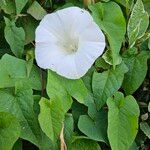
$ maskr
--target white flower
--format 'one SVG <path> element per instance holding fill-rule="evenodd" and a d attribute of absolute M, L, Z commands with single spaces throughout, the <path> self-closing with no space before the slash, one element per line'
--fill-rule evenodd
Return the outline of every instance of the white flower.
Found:
<path fill-rule="evenodd" d="M 105 46 L 105 38 L 102 32 L 92 18 L 88 11 L 81 9 L 77 7 L 68 7 L 70 8 L 63 9 L 47 15 L 45 16 L 36 30 L 36 46 L 35 53 L 37 64 L 42 68 L 46 69 L 50 69 L 54 71 L 58 74 L 67 78 L 72 79 L 77 79 L 85 75 L 88 70 L 92 65 L 97 58 L 103 53 Z"/>

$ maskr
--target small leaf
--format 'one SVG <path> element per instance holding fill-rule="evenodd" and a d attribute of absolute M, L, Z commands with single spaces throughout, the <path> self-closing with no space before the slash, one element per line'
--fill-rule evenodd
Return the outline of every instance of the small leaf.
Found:
<path fill-rule="evenodd" d="M 41 20 L 47 13 L 46 12 L 42 7 L 37 1 L 34 1 L 27 11 L 27 13 L 34 17 L 36 20 Z"/>
<path fill-rule="evenodd" d="M 93 89 L 94 100 L 98 109 L 100 109 L 105 103 L 108 97 L 112 96 L 121 86 L 124 78 L 124 75 L 127 71 L 128 70 L 125 64 L 123 63 L 118 66 L 117 66 L 115 70 L 114 69 L 110 69 L 101 73 L 94 72 L 93 77 L 92 87 Z"/>
<path fill-rule="evenodd" d="M 56 142 L 59 137 L 59 136 L 61 132 L 62 127 L 64 119 L 64 113 L 62 105 L 63 104 L 59 101 L 61 100 L 55 99 L 51 99 L 50 101 L 44 98 L 42 98 L 39 103 L 40 105 L 40 113 L 38 119 L 39 117 L 39 122 L 42 129 L 45 134 L 54 142 Z"/>
<path fill-rule="evenodd" d="M 107 50 L 103 55 L 102 57 L 105 61 L 107 63 L 110 65 L 113 65 L 113 61 L 112 52 L 111 50 Z M 122 60 L 121 57 L 119 60 L 118 58 L 118 62 L 115 63 L 120 64 Z"/>
<path fill-rule="evenodd" d="M 92 140 L 86 138 L 80 137 L 76 137 L 76 138 L 69 147 L 68 149 L 71 150 L 101 150 L 101 149 L 98 143 Z"/>
<path fill-rule="evenodd" d="M 99 26 L 105 33 L 110 45 L 110 47 L 112 58 L 112 63 L 114 67 L 121 62 L 121 56 L 120 58 L 119 53 L 123 40 L 124 40 L 124 36 L 126 31 L 126 24 L 125 19 L 121 10 L 118 4 L 117 4 L 113 2 L 101 3 L 100 2 L 90 6 L 89 8 L 92 12 L 92 15 L 95 21 Z"/>
<path fill-rule="evenodd" d="M 21 17 L 18 19 L 18 22 L 21 27 L 23 27 L 23 28 L 25 32 L 25 45 L 26 45 L 34 41 L 35 39 L 35 31 L 38 25 L 38 21 L 35 20 L 32 16 L 28 15 L 27 16 Z"/>
<path fill-rule="evenodd" d="M 95 67 L 99 69 L 100 68 L 106 69 L 110 69 L 110 65 L 107 63 L 106 62 L 102 57 L 101 57 L 97 59 L 95 63 Z"/>
<path fill-rule="evenodd" d="M 16 118 L 12 115 L 8 113 L 4 112 L 0 112 L 0 149 L 3 150 L 11 150 L 13 146 L 19 137 L 20 135 L 20 129 L 21 131 L 20 125 Z"/>
<path fill-rule="evenodd" d="M 138 120 L 140 112 L 139 107 L 135 99 L 130 95 L 124 98 L 123 94 L 119 92 L 118 92 L 114 94 L 114 97 L 110 98 L 109 97 L 107 101 L 108 109 L 108 131 L 107 129 L 109 141 L 111 146 L 112 150 L 128 150 L 131 146 L 136 136 L 138 129 Z"/>
<path fill-rule="evenodd" d="M 150 103 L 149 101 L 148 108 L 149 113 L 150 111 Z"/>
<path fill-rule="evenodd" d="M 19 14 L 25 6 L 28 1 L 29 0 L 15 0 L 16 6 L 16 10 L 18 15 Z"/>
<path fill-rule="evenodd" d="M 141 122 L 140 124 L 140 128 L 149 139 L 150 139 L 150 126 L 145 122 Z"/>
<path fill-rule="evenodd" d="M 24 49 L 25 39 L 25 33 L 22 27 L 18 27 L 20 28 L 16 27 L 16 26 L 14 21 L 10 21 L 9 19 L 5 18 L 5 22 L 6 24 L 4 32 L 5 32 L 5 36 L 6 40 L 10 46 L 10 47 L 12 51 L 17 57 L 21 57 L 23 53 Z"/>
<path fill-rule="evenodd" d="M 106 113 L 102 111 L 96 114 L 98 115 L 94 117 L 96 118 L 94 119 L 93 119 L 86 115 L 81 115 L 79 119 L 78 126 L 78 127 L 80 130 L 82 132 L 90 138 L 90 139 L 98 141 L 107 142 L 105 143 L 109 142 L 107 140 L 107 120 Z"/>
<path fill-rule="evenodd" d="M 149 21 L 149 17 L 148 13 L 144 10 L 144 8 L 142 0 L 137 0 L 134 6 L 130 17 L 129 20 L 127 28 L 129 40 L 130 47 L 134 47 L 133 46 L 136 40 L 142 37 L 146 31 L 147 27 L 148 29 Z M 138 31 L 137 28 L 137 24 L 138 26 Z"/>

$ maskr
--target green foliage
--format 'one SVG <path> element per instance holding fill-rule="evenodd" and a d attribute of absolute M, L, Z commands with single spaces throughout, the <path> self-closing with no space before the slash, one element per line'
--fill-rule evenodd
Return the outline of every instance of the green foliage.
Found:
<path fill-rule="evenodd" d="M 9 19 L 5 18 L 5 25 L 6 23 L 5 30 L 5 36 L 6 40 L 9 44 L 12 51 L 17 57 L 21 57 L 23 53 L 24 49 L 25 39 L 25 33 L 22 27 L 18 27 L 20 28 L 16 27 L 16 26 L 14 21 L 10 21 Z"/>
<path fill-rule="evenodd" d="M 50 101 L 46 99 L 42 98 L 39 103 L 40 105 L 40 113 L 38 118 L 39 120 L 40 125 L 42 129 L 49 138 L 54 142 L 56 142 L 58 138 L 62 128 L 62 124 L 64 119 L 64 113 L 63 109 L 62 104 L 59 100 L 55 99 L 51 99 Z"/>
<path fill-rule="evenodd" d="M 5 13 L 10 14 L 15 14 L 16 10 L 15 9 L 15 3 L 11 0 L 1 0 L 0 3 L 0 7 Z"/>
<path fill-rule="evenodd" d="M 27 70 L 27 62 L 21 59 L 19 59 L 10 55 L 6 54 L 5 54 L 0 61 L 0 79 L 1 77 L 0 84 L 0 88 L 12 87 L 15 86 L 16 82 L 20 82 L 21 81 L 28 85 L 32 88 L 36 90 L 41 90 L 41 84 L 39 72 L 38 68 L 35 66 L 34 65 L 31 71 L 29 76 L 28 77 Z M 16 69 L 17 67 L 17 71 Z"/>
<path fill-rule="evenodd" d="M 107 117 L 106 113 L 101 111 L 102 112 L 97 113 L 94 119 L 93 119 L 86 115 L 81 115 L 79 119 L 78 126 L 81 131 L 91 139 L 98 141 L 106 142 L 107 144 L 107 132 L 106 134 L 107 126 Z"/>
<path fill-rule="evenodd" d="M 119 53 L 121 46 L 121 45 L 124 39 L 124 37 L 126 30 L 126 24 L 125 19 L 122 12 L 120 8 L 117 4 L 113 2 L 108 2 L 110 3 L 96 3 L 96 4 L 89 7 L 92 12 L 93 17 L 95 21 L 103 31 L 104 31 L 109 42 L 110 50 L 111 50 L 112 64 L 114 66 L 118 64 L 120 64 L 121 60 L 121 56 L 120 58 Z"/>
<path fill-rule="evenodd" d="M 19 14 L 22 10 L 28 1 L 29 0 L 15 0 L 16 8 L 16 13 Z"/>
<path fill-rule="evenodd" d="M 115 70 L 113 68 L 107 71 L 105 71 L 101 73 L 94 72 L 92 82 L 92 86 L 94 97 L 95 102 L 98 109 L 99 109 L 104 105 L 107 100 L 107 98 L 111 96 L 121 87 L 124 77 L 124 75 L 127 71 L 128 70 L 125 64 L 123 63 L 118 66 L 117 66 Z"/>
<path fill-rule="evenodd" d="M 12 115 L 8 113 L 4 112 L 0 112 L 0 149 L 3 150 L 8 150 L 12 149 L 13 146 L 16 141 L 19 137 L 20 133 L 20 125 L 17 119 Z"/>
<path fill-rule="evenodd" d="M 20 88 L 20 83 L 18 83 L 15 87 L 15 89 L 6 89 L 0 90 L 0 98 L 1 96 L 0 103 L 1 103 L 0 107 L 0 111 L 3 112 L 7 112 L 11 113 L 15 116 L 16 116 L 20 123 L 21 127 L 21 135 L 20 133 L 21 138 L 26 139 L 38 145 L 38 137 L 37 132 L 38 126 L 33 109 L 33 102 L 32 91 L 30 88 L 26 87 L 21 87 L 23 86 L 22 84 Z"/>
<path fill-rule="evenodd" d="M 81 79 L 75 80 L 71 80 L 61 77 L 55 73 L 49 70 L 48 73 L 47 91 L 47 92 L 50 98 L 56 98 L 54 97 L 61 99 L 62 103 L 64 103 L 64 105 L 63 106 L 65 111 L 69 111 L 68 110 L 71 106 L 72 100 L 71 96 L 75 98 L 78 102 L 83 103 L 84 103 L 84 99 L 86 98 L 87 94 L 87 90 Z M 79 89 L 81 90 L 78 90 Z"/>
<path fill-rule="evenodd" d="M 109 109 L 108 114 L 108 128 L 107 133 L 108 131 L 108 136 L 109 140 L 112 150 L 126 150 L 130 148 L 134 140 L 137 133 L 138 127 L 138 118 L 140 113 L 139 110 L 138 104 L 137 104 L 135 99 L 130 95 L 124 98 L 123 94 L 119 92 L 115 93 L 113 98 L 108 98 L 107 103 Z"/>
<path fill-rule="evenodd" d="M 143 36 L 146 31 L 147 27 L 148 29 L 149 21 L 149 17 L 148 13 L 144 10 L 144 6 L 143 5 L 142 0 L 137 0 L 137 1 L 133 8 L 128 24 L 127 30 L 129 41 L 130 48 L 131 47 L 133 47 L 134 43 L 135 45 L 136 40 Z"/>
<path fill-rule="evenodd" d="M 72 145 L 68 148 L 70 148 L 70 150 L 78 150 L 76 149 L 85 150 L 101 150 L 100 146 L 95 142 L 91 140 L 84 138 L 80 138 L 76 139 L 73 143 L 72 141 Z"/>
<path fill-rule="evenodd" d="M 124 81 L 123 83 L 123 87 L 126 93 L 127 94 L 131 94 L 137 90 L 142 83 L 145 78 L 147 71 L 147 61 L 149 57 L 150 59 L 150 51 L 144 51 L 139 54 L 132 55 L 130 56 L 124 57 L 124 62 L 125 62 L 129 69 L 129 70 L 125 75 Z M 131 49 L 127 50 L 130 51 L 130 50 Z"/>
<path fill-rule="evenodd" d="M 0 150 L 21 150 L 34 149 L 45 150 L 56 150 L 63 149 L 61 146 L 65 144 L 68 150 L 138 150 L 136 149 L 146 150 L 150 149 L 149 143 L 150 133 L 150 118 L 149 114 L 150 110 L 150 37 L 149 25 L 150 5 L 149 0 L 104 0 L 90 1 L 91 5 L 85 8 L 90 13 L 94 20 L 105 35 L 106 47 L 104 53 L 95 62 L 86 74 L 82 78 L 75 80 L 65 78 L 50 70 L 44 70 L 38 67 L 36 63 L 34 54 L 35 46 L 35 31 L 41 20 L 45 15 L 67 7 L 75 6 L 83 8 L 85 5 L 83 0 L 0 0 Z"/>

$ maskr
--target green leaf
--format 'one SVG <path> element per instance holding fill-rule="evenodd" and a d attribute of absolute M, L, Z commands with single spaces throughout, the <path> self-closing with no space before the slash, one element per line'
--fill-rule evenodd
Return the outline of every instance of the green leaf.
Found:
<path fill-rule="evenodd" d="M 17 83 L 15 89 L 1 89 L 0 92 L 0 98 L 1 96 L 0 103 L 0 111 L 10 112 L 11 113 L 18 119 L 21 126 L 21 133 L 20 137 L 31 142 L 40 147 L 41 147 L 43 141 L 42 138 L 41 131 L 39 126 L 38 121 L 35 114 L 33 110 L 33 101 L 32 90 L 28 87 L 20 83 Z"/>
<path fill-rule="evenodd" d="M 19 14 L 25 6 L 28 1 L 29 0 L 15 0 L 16 6 L 16 10 L 17 14 Z"/>
<path fill-rule="evenodd" d="M 107 63 L 106 62 L 102 57 L 101 57 L 97 59 L 95 63 L 95 67 L 99 69 L 99 68 L 106 69 L 110 69 L 110 65 Z"/>
<path fill-rule="evenodd" d="M 15 14 L 16 10 L 14 9 L 16 9 L 14 1 L 10 0 L 0 0 L 0 8 L 3 9 L 4 12 L 8 14 Z"/>
<path fill-rule="evenodd" d="M 136 40 L 142 37 L 146 31 L 147 27 L 148 29 L 149 21 L 149 17 L 148 13 L 144 10 L 144 6 L 142 0 L 137 0 L 134 6 L 131 14 L 129 20 L 127 28 L 128 33 L 129 43 L 130 47 L 133 47 L 134 43 L 135 45 Z M 138 28 L 137 30 L 137 26 L 138 24 Z"/>
<path fill-rule="evenodd" d="M 23 53 L 24 49 L 25 39 L 25 33 L 22 27 L 16 27 L 15 22 L 13 21 L 8 20 L 10 19 L 5 18 L 5 22 L 6 24 L 4 32 L 5 32 L 5 36 L 6 40 L 10 46 L 11 50 L 17 57 L 21 57 Z"/>
<path fill-rule="evenodd" d="M 8 113 L 4 112 L 0 112 L 0 149 L 3 150 L 11 150 L 14 144 L 17 140 L 19 137 L 21 128 L 20 127 L 18 120 L 12 115 Z"/>
<path fill-rule="evenodd" d="M 27 69 L 27 65 L 26 61 L 17 58 L 7 54 L 5 54 L 0 61 L 0 88 L 12 87 L 16 85 L 14 84 L 19 81 L 25 82 L 26 84 L 30 85 L 33 89 L 40 90 L 41 90 L 41 80 L 39 71 L 37 67 L 35 66 L 33 66 L 29 77 L 28 78 Z M 3 67 L 4 66 L 6 67 Z"/>
<path fill-rule="evenodd" d="M 92 12 L 92 15 L 95 21 L 99 26 L 105 33 L 109 42 L 110 46 L 111 53 L 112 57 L 112 63 L 114 67 L 121 62 L 121 57 L 120 59 L 119 53 L 122 43 L 124 39 L 124 37 L 126 30 L 126 24 L 125 19 L 121 10 L 119 6 L 115 2 L 101 3 L 100 2 L 90 6 L 89 8 Z"/>
<path fill-rule="evenodd" d="M 41 20 L 47 13 L 46 12 L 42 7 L 37 1 L 34 1 L 27 11 L 27 13 L 34 17 L 36 20 Z"/>
<path fill-rule="evenodd" d="M 131 94 L 135 92 L 140 86 L 144 80 L 147 72 L 147 61 L 149 57 L 150 59 L 150 52 L 148 51 L 143 51 L 139 54 L 137 55 L 127 56 L 129 57 L 124 57 L 124 61 L 127 66 L 128 66 L 129 70 L 125 75 L 125 77 L 123 83 L 123 89 L 124 89 L 126 94 Z"/>
<path fill-rule="evenodd" d="M 79 137 L 75 139 L 72 143 L 68 149 L 71 150 L 101 150 L 100 146 L 99 145 L 99 144 L 92 140 L 90 140 L 86 138 L 80 137 L 82 138 Z"/>
<path fill-rule="evenodd" d="M 70 113 L 66 114 L 64 124 L 64 134 L 65 140 L 69 145 L 71 141 L 72 140 L 74 127 L 74 122 L 72 114 L 68 114 Z"/>
<path fill-rule="evenodd" d="M 50 98 L 58 98 L 63 101 L 64 105 L 64 110 L 66 110 L 66 111 L 70 108 L 72 103 L 72 99 L 71 96 L 77 100 L 78 102 L 83 103 L 84 103 L 84 99 L 86 98 L 87 94 L 87 90 L 82 80 L 81 79 L 75 80 L 66 79 L 66 78 L 60 76 L 53 72 L 49 70 L 48 73 L 47 91 L 47 92 Z"/>
<path fill-rule="evenodd" d="M 17 83 L 15 89 L 1 89 L 0 92 L 0 98 L 1 96 L 0 103 L 0 111 L 8 112 L 14 115 L 18 120 L 21 126 L 21 131 L 20 138 L 22 138 L 31 142 L 37 146 L 38 146 L 40 150 L 47 150 L 51 149 L 54 150 L 55 145 L 53 145 L 51 141 L 41 130 L 39 125 L 37 116 L 33 110 L 33 99 L 32 90 L 28 87 L 20 83 Z"/>
<path fill-rule="evenodd" d="M 128 70 L 125 64 L 123 63 L 121 63 L 121 64 L 117 66 L 115 70 L 113 69 L 108 70 L 101 73 L 94 72 L 93 77 L 92 87 L 93 89 L 94 100 L 96 104 L 97 109 L 100 109 L 105 103 L 108 97 L 112 96 L 121 86 L 124 78 L 124 75 L 127 71 Z"/>
<path fill-rule="evenodd" d="M 150 126 L 145 122 L 141 122 L 140 124 L 140 128 L 149 139 L 150 139 Z"/>
<path fill-rule="evenodd" d="M 60 134 L 62 127 L 64 119 L 64 113 L 62 105 L 63 104 L 59 101 L 61 100 L 55 99 L 51 99 L 50 101 L 44 98 L 42 98 L 39 103 L 40 105 L 40 113 L 38 118 L 39 120 L 40 125 L 44 133 L 54 142 L 56 142 Z"/>
<path fill-rule="evenodd" d="M 148 108 L 149 113 L 150 111 L 150 103 L 149 101 Z"/>
<path fill-rule="evenodd" d="M 107 64 L 112 65 L 113 65 L 113 62 L 112 51 L 108 49 L 103 55 L 102 57 L 105 61 Z M 118 62 L 115 63 L 120 64 L 122 59 L 118 59 Z"/>
<path fill-rule="evenodd" d="M 37 27 L 38 23 L 34 18 L 30 16 L 28 16 L 20 18 L 20 23 L 23 28 L 25 32 L 25 44 L 28 44 L 34 41 L 35 39 L 35 30 Z"/>
<path fill-rule="evenodd" d="M 100 111 L 100 112 L 96 114 L 95 118 L 93 119 L 86 115 L 81 115 L 79 119 L 78 126 L 78 127 L 82 133 L 83 132 L 86 135 L 91 139 L 93 140 L 100 141 L 108 143 L 107 138 L 107 117 L 105 112 L 104 111 Z"/>
<path fill-rule="evenodd" d="M 111 146 L 112 150 L 128 150 L 131 146 L 136 136 L 138 129 L 138 119 L 140 112 L 139 107 L 135 99 L 130 95 L 124 98 L 123 94 L 119 92 L 115 93 L 114 97 L 112 97 L 108 98 L 107 102 L 108 108 L 108 131 L 107 129 L 109 141 Z"/>

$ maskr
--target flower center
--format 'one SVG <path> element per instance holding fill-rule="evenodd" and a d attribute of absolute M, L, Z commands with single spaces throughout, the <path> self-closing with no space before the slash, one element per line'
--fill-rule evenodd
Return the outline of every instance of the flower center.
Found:
<path fill-rule="evenodd" d="M 77 46 L 75 43 L 68 43 L 70 44 L 65 46 L 65 47 L 68 53 L 72 53 L 77 52 L 78 47 Z"/>
<path fill-rule="evenodd" d="M 78 40 L 74 39 L 64 39 L 64 41 L 62 41 L 61 45 L 64 51 L 68 53 L 69 54 L 71 54 L 77 52 L 78 48 Z"/>

